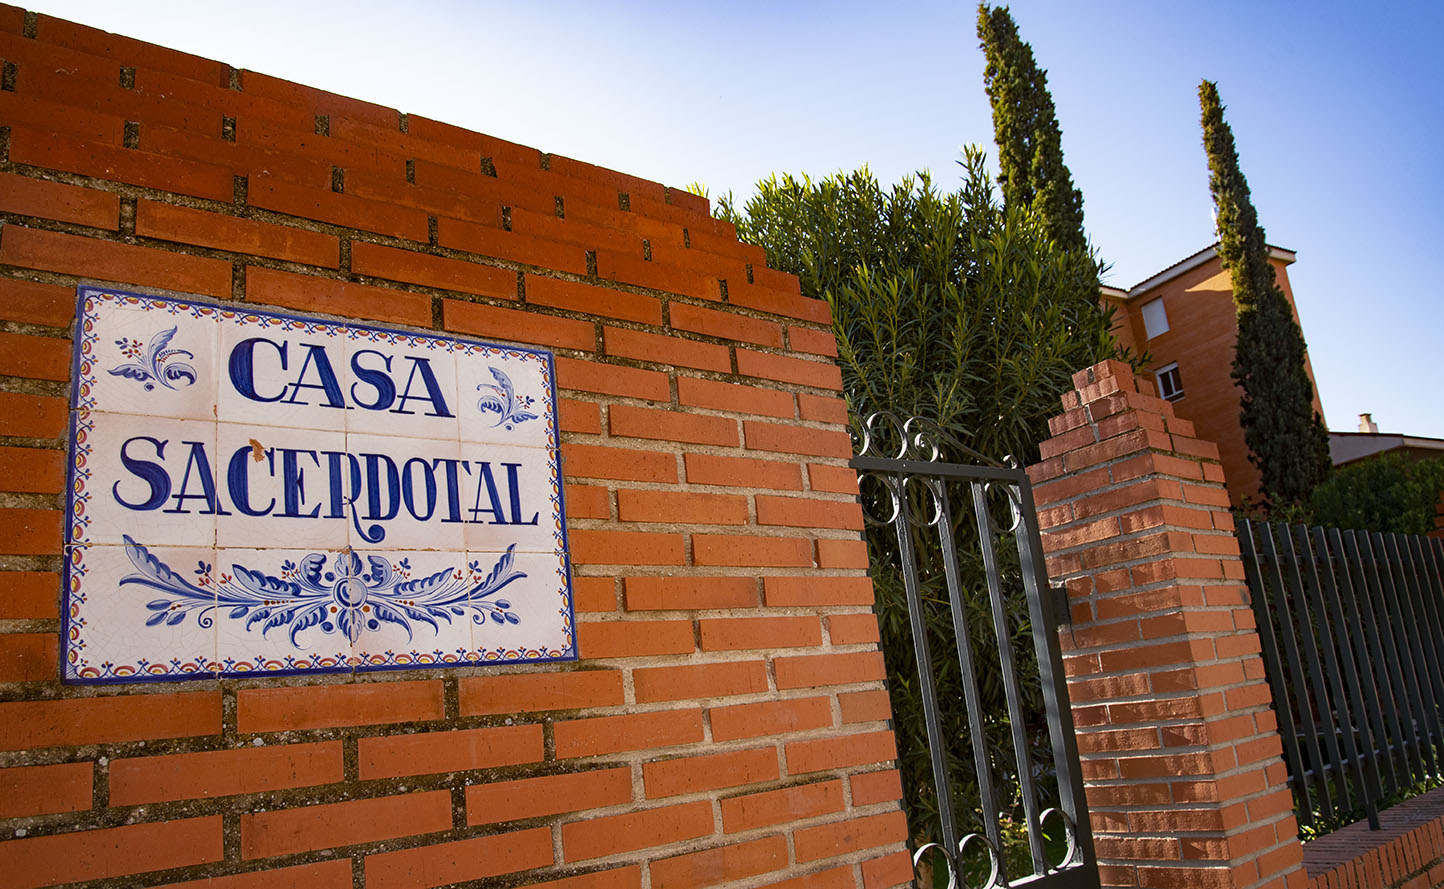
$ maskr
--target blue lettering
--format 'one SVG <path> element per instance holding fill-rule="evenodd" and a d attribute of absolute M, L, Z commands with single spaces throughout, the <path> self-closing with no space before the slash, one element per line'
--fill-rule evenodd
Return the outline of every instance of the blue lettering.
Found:
<path fill-rule="evenodd" d="M 471 511 L 470 523 L 482 523 L 481 514 L 488 514 L 492 516 L 492 524 L 508 524 L 502 508 L 501 499 L 491 469 L 491 464 L 486 461 L 477 461 L 479 480 L 475 504 Z M 484 508 L 482 504 L 483 495 L 487 496 L 490 506 Z"/>
<path fill-rule="evenodd" d="M 417 521 L 429 520 L 436 508 L 437 487 L 434 471 L 429 461 L 423 458 L 414 457 L 406 461 L 401 471 L 402 493 L 403 500 L 408 511 Z M 425 494 L 425 514 L 418 510 L 415 495 L 415 487 L 413 483 L 413 466 L 419 467 Z"/>
<path fill-rule="evenodd" d="M 385 521 L 394 518 L 400 510 L 400 482 L 398 470 L 393 460 L 384 454 L 363 454 L 366 470 L 367 514 L 364 518 L 368 521 Z M 382 480 L 381 473 L 384 467 L 385 475 L 386 507 L 382 509 Z"/>
<path fill-rule="evenodd" d="M 298 456 L 303 455 L 309 456 L 318 467 L 320 466 L 316 451 L 281 448 L 282 466 L 282 484 L 283 512 L 279 514 L 284 517 L 317 518 L 321 507 L 319 503 L 307 514 L 299 511 L 305 501 L 304 482 L 304 472 L 298 463 Z"/>
<path fill-rule="evenodd" d="M 264 509 L 258 510 L 251 506 L 249 494 L 249 465 L 255 458 L 255 447 L 248 444 L 240 447 L 234 452 L 228 463 L 227 478 L 227 489 L 232 503 L 239 512 L 245 515 L 255 517 L 268 515 L 275 507 L 274 497 Z M 270 462 L 270 471 L 274 474 L 274 452 L 267 449 L 265 456 Z"/>
<path fill-rule="evenodd" d="M 450 417 L 454 416 L 449 410 L 437 379 L 427 358 L 405 356 L 413 365 L 404 390 L 393 413 L 408 414 L 415 413 L 405 409 L 408 400 L 427 401 L 431 403 L 432 409 L 425 415 L 437 417 Z M 419 372 L 426 391 L 425 395 L 411 395 L 412 386 Z"/>
<path fill-rule="evenodd" d="M 264 338 L 251 338 L 238 343 L 233 349 L 229 359 L 229 374 L 234 388 L 246 398 L 260 402 L 278 402 L 285 394 L 285 386 L 278 395 L 268 397 L 258 394 L 255 389 L 255 363 L 254 349 L 257 344 L 265 343 L 276 349 L 280 357 L 280 368 L 284 371 L 287 367 L 287 344 L 283 342 L 279 344 Z"/>
<path fill-rule="evenodd" d="M 539 512 L 534 514 L 530 520 L 523 522 L 520 517 L 521 513 L 519 477 L 520 464 L 510 463 L 502 463 L 506 470 L 509 488 L 509 498 L 511 510 L 511 524 L 517 524 L 536 525 L 539 517 Z"/>
<path fill-rule="evenodd" d="M 345 409 L 345 404 L 339 381 L 323 346 L 306 343 L 307 355 L 302 367 L 295 381 L 290 386 L 290 395 L 284 402 L 291 404 L 311 404 L 306 400 L 297 401 L 302 389 L 315 389 L 323 392 L 326 400 L 321 406 Z M 319 382 L 306 382 L 307 373 L 314 366 Z"/>
<path fill-rule="evenodd" d="M 353 373 L 359 382 L 352 385 L 350 392 L 352 400 L 359 406 L 366 409 L 379 411 L 388 409 L 396 399 L 396 387 L 389 375 L 391 368 L 391 357 L 374 350 L 362 350 L 352 354 L 351 365 Z M 362 355 L 373 355 L 381 358 L 385 371 L 363 367 L 360 362 Z M 357 392 L 357 386 L 364 382 L 376 390 L 376 398 L 369 402 L 363 400 Z"/>
<path fill-rule="evenodd" d="M 435 465 L 443 469 L 446 488 L 447 517 L 442 519 L 442 523 L 458 523 L 462 521 L 460 510 L 460 491 L 458 467 L 464 468 L 469 475 L 471 471 L 470 466 L 470 461 L 462 461 L 455 459 L 439 458 L 435 461 Z"/>
<path fill-rule="evenodd" d="M 145 436 L 136 436 L 125 441 L 120 448 L 120 460 L 127 470 L 147 483 L 149 490 L 149 495 L 145 500 L 135 503 L 127 501 L 119 493 L 119 481 L 113 485 L 112 494 L 115 501 L 132 510 L 147 511 L 156 509 L 168 498 L 171 486 L 169 475 L 161 465 L 129 456 L 128 449 L 132 443 L 139 441 L 147 442 L 155 449 L 157 459 L 164 459 L 164 450 L 168 442 Z"/>
<path fill-rule="evenodd" d="M 190 513 L 184 502 L 190 499 L 204 500 L 206 508 L 200 510 L 199 514 L 231 515 L 219 505 L 213 473 L 206 452 L 204 442 L 181 442 L 191 447 L 184 472 L 180 491 L 174 497 L 175 507 L 163 511 L 167 513 Z M 201 494 L 189 494 L 188 489 L 193 473 L 197 477 L 201 486 Z"/>

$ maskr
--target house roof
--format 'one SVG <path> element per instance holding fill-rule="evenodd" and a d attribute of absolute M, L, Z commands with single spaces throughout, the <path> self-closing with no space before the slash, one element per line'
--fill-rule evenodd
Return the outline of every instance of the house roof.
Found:
<path fill-rule="evenodd" d="M 1413 452 L 1419 456 L 1444 456 L 1444 439 L 1386 433 L 1332 432 L 1328 433 L 1331 460 L 1336 467 L 1362 459 L 1398 450 Z"/>
<path fill-rule="evenodd" d="M 1120 298 L 1126 301 L 1131 300 L 1214 259 L 1217 255 L 1218 242 L 1215 243 L 1171 265 L 1128 289 Z M 1287 265 L 1296 261 L 1296 252 L 1285 248 L 1268 245 L 1270 258 L 1280 260 Z"/>

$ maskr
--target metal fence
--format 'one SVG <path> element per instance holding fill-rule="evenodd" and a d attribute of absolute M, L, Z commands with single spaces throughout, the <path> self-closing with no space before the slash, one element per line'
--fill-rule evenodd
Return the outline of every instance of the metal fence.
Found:
<path fill-rule="evenodd" d="M 895 695 L 914 688 L 921 698 L 922 732 L 902 710 L 897 731 L 906 776 L 924 747 L 937 814 L 930 825 L 916 825 L 914 867 L 930 862 L 938 886 L 945 871 L 948 888 L 964 884 L 982 889 L 1026 883 L 1039 889 L 1095 889 L 1099 885 L 1056 629 L 1029 480 L 1022 468 L 994 463 L 948 438 L 934 423 L 879 413 L 853 421 L 858 454 L 849 464 L 859 471 L 886 647 L 900 635 L 904 641 L 890 649 L 890 663 L 911 663 L 910 675 L 892 677 Z M 946 453 L 975 458 L 976 464 L 947 462 Z M 896 617 L 908 627 L 895 635 L 887 627 Z M 906 602 L 894 613 L 894 592 Z M 980 856 L 982 869 L 969 873 Z"/>
<path fill-rule="evenodd" d="M 1379 810 L 1444 776 L 1444 545 L 1440 539 L 1244 521 L 1237 529 L 1268 677 L 1273 695 L 1299 822 L 1307 832 L 1320 833 L 1364 817 L 1378 830 Z"/>

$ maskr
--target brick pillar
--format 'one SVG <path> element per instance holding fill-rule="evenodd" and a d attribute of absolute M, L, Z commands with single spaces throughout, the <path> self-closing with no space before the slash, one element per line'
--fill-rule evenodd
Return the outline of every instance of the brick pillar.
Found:
<path fill-rule="evenodd" d="M 1050 577 L 1067 584 L 1072 622 L 1060 631 L 1086 790 L 1104 886 L 1299 889 L 1306 880 L 1278 734 L 1216 447 L 1194 437 L 1192 424 L 1182 419 L 1122 362 L 1107 361 L 1074 375 L 1076 390 L 1063 396 L 1064 413 L 1049 422 L 1053 437 L 1042 444 L 1042 463 L 1031 468 Z"/>

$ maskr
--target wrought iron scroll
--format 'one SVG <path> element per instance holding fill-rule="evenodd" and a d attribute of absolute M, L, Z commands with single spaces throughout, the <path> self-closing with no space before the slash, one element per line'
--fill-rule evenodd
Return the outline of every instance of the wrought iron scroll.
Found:
<path fill-rule="evenodd" d="M 987 876 L 968 889 L 990 889 L 1024 882 L 1041 887 L 1095 887 L 1099 885 L 1060 653 L 1030 484 L 1024 471 L 1013 463 L 1001 464 L 975 452 L 930 421 L 880 412 L 852 419 L 855 456 L 851 462 L 862 482 L 864 516 L 874 538 L 895 546 L 905 596 L 939 818 L 935 835 L 917 839 L 913 867 L 942 859 L 949 889 L 962 885 L 963 859 L 980 851 L 987 856 Z M 944 590 L 961 682 L 961 700 L 941 699 L 932 665 L 920 559 L 925 548 L 929 565 L 941 566 L 941 585 L 933 570 L 932 588 Z M 951 791 L 954 780 L 970 780 L 968 775 L 950 775 L 943 714 L 955 706 L 964 708 L 981 811 L 968 814 L 980 829 L 963 833 Z M 1015 787 L 1021 803 L 1031 873 L 1010 873 L 999 795 L 1000 781 Z M 989 751 L 979 678 L 995 673 L 1003 685 L 1013 750 L 1010 762 L 1004 750 Z M 1026 731 L 1017 658 L 1035 658 L 1047 724 L 1047 752 Z M 1020 589 L 1026 600 L 1032 651 L 1015 652 L 1006 597 Z M 967 605 L 972 596 L 990 613 L 994 656 L 981 658 L 974 646 Z M 981 558 L 983 582 L 970 590 L 960 568 L 960 546 L 977 547 L 970 557 Z M 1062 855 L 1050 855 L 1044 825 L 1055 820 L 1062 826 Z M 1056 779 L 1056 797 L 1045 807 L 1039 778 Z M 1046 754 L 1047 774 L 1035 774 L 1033 747 Z M 1017 563 L 1000 564 L 999 553 L 1016 547 Z M 955 516 L 951 493 L 960 495 L 963 505 Z M 947 462 L 957 456 L 975 463 Z"/>

